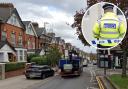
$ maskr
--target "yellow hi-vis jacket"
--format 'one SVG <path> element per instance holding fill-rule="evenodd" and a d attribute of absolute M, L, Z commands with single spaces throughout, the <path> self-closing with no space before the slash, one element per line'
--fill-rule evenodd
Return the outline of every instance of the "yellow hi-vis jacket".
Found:
<path fill-rule="evenodd" d="M 111 12 L 106 12 L 108 13 L 105 13 L 103 17 L 95 23 L 93 30 L 93 34 L 94 38 L 96 38 L 100 40 L 107 40 L 116 39 L 123 38 L 123 36 L 124 36 L 126 32 L 126 28 L 123 21 L 119 20 L 116 14 L 115 14 Z M 104 43 L 99 45 L 106 46 L 115 46 L 118 44 L 116 43 Z"/>

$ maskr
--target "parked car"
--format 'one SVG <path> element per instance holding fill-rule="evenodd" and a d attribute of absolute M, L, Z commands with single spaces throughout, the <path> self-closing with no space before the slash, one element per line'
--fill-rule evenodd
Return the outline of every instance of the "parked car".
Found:
<path fill-rule="evenodd" d="M 41 66 L 39 65 L 34 65 L 30 67 L 25 70 L 25 75 L 27 79 L 34 78 L 42 78 L 43 79 L 47 77 L 55 75 L 54 74 L 54 70 L 50 67 L 46 65 Z"/>
<path fill-rule="evenodd" d="M 93 65 L 97 65 L 97 61 L 95 60 L 93 60 Z"/>

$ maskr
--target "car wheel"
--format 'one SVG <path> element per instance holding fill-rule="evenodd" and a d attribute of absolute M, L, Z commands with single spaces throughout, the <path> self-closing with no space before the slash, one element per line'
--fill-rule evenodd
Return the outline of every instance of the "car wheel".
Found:
<path fill-rule="evenodd" d="M 41 78 L 43 79 L 47 76 L 45 74 L 42 74 Z"/>
<path fill-rule="evenodd" d="M 55 72 L 54 74 L 53 72 L 51 76 L 54 76 Z"/>
<path fill-rule="evenodd" d="M 30 79 L 30 77 L 26 76 L 26 79 Z"/>

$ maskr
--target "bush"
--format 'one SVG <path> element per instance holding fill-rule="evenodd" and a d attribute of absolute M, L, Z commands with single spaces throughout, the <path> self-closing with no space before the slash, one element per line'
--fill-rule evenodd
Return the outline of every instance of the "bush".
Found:
<path fill-rule="evenodd" d="M 28 54 L 27 61 L 28 62 L 30 62 L 33 57 L 38 57 L 40 55 L 36 54 L 30 54 L 29 56 Z"/>
<path fill-rule="evenodd" d="M 47 65 L 47 60 L 45 56 L 40 56 L 38 57 L 33 57 L 31 60 L 31 62 L 34 62 L 39 65 Z"/>
<path fill-rule="evenodd" d="M 25 68 L 25 63 L 23 62 L 12 62 L 14 63 L 10 62 L 12 63 L 6 63 L 5 66 L 5 70 L 6 72 L 13 71 L 20 69 Z"/>

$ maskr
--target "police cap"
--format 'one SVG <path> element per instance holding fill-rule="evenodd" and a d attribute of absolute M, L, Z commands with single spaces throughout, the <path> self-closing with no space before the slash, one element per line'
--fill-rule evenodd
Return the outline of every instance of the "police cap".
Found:
<path fill-rule="evenodd" d="M 104 10 L 109 8 L 113 9 L 114 5 L 110 4 L 105 4 L 105 6 L 104 4 L 102 8 L 104 9 Z"/>

